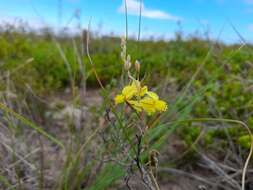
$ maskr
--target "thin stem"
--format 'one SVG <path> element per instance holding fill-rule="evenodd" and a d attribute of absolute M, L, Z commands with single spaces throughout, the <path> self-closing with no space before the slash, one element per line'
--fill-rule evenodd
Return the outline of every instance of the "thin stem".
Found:
<path fill-rule="evenodd" d="M 89 41 L 90 37 L 89 35 L 90 31 L 91 19 L 91 17 L 88 25 L 87 38 L 86 49 L 88 58 L 90 63 L 92 67 L 92 70 L 95 76 L 97 81 L 98 81 L 99 84 L 102 89 L 105 89 L 98 75 L 95 67 L 91 58 L 89 51 Z"/>
<path fill-rule="evenodd" d="M 138 35 L 138 43 L 140 41 L 141 29 L 141 23 L 142 19 L 141 21 L 142 17 L 142 0 L 140 0 L 139 14 L 139 22 Z"/>
<path fill-rule="evenodd" d="M 126 29 L 125 33 L 126 37 L 126 42 L 128 38 L 128 11 L 127 4 L 127 0 L 125 0 L 125 29 Z"/>
<path fill-rule="evenodd" d="M 151 170 L 149 173 L 153 182 L 155 186 L 156 190 L 160 190 L 160 188 L 156 179 Z"/>

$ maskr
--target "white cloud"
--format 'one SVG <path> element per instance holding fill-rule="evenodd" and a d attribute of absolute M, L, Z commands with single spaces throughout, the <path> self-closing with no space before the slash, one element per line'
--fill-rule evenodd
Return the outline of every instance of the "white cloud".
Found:
<path fill-rule="evenodd" d="M 243 0 L 244 2 L 249 4 L 253 4 L 253 0 Z"/>
<path fill-rule="evenodd" d="M 249 24 L 247 28 L 248 28 L 249 31 L 253 32 L 253 24 Z"/>
<path fill-rule="evenodd" d="M 142 16 L 147 18 L 158 19 L 169 20 L 174 21 L 178 21 L 182 19 L 178 17 L 166 12 L 159 10 L 147 8 L 145 7 L 144 3 L 141 4 L 142 8 Z M 129 15 L 139 16 L 140 10 L 140 4 L 139 0 L 127 0 L 127 10 Z M 118 10 L 121 13 L 125 13 L 125 2 L 126 1 L 122 0 L 122 3 Z"/>
<path fill-rule="evenodd" d="M 45 23 L 41 20 L 37 18 L 33 17 L 25 17 L 11 16 L 1 15 L 0 13 L 0 25 L 7 25 L 5 24 L 11 25 L 16 27 L 23 26 L 28 26 L 34 29 L 38 29 L 46 27 L 49 27 L 49 25 Z"/>

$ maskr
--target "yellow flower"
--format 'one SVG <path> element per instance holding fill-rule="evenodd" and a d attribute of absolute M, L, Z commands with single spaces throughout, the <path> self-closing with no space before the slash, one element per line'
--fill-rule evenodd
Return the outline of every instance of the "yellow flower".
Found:
<path fill-rule="evenodd" d="M 148 89 L 147 90 L 147 86 L 141 87 L 140 82 L 141 81 L 135 80 L 134 80 L 131 85 L 128 85 L 123 88 L 122 93 L 116 96 L 114 100 L 115 100 L 115 104 L 118 104 L 129 101 L 130 100 L 135 96 L 135 97 L 139 98 L 143 96 L 144 96 Z"/>
<path fill-rule="evenodd" d="M 129 85 L 125 86 L 120 94 L 115 97 L 115 104 L 118 104 L 126 102 L 128 104 L 134 109 L 138 112 L 144 111 L 149 115 L 151 115 L 157 112 L 163 112 L 167 110 L 167 105 L 165 101 L 160 100 L 157 94 L 148 90 L 147 86 L 141 87 L 140 81 L 136 80 L 132 80 L 134 81 Z"/>
<path fill-rule="evenodd" d="M 167 110 L 167 106 L 166 102 L 165 102 L 161 100 L 159 100 L 159 98 L 157 94 L 153 92 L 146 92 L 147 96 L 140 100 L 140 104 L 143 110 L 149 114 L 147 115 L 151 115 L 155 113 L 156 112 L 163 112 Z"/>

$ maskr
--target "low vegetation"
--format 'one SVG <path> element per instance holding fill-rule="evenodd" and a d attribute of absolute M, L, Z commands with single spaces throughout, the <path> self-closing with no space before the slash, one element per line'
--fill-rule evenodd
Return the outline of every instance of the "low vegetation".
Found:
<path fill-rule="evenodd" d="M 0 31 L 0 125 L 0 189 L 97 189 L 168 189 L 172 188 L 187 189 L 240 189 L 244 190 L 252 188 L 252 168 L 248 155 L 252 151 L 253 105 L 253 47 L 248 44 L 227 45 L 220 42 L 202 39 L 196 36 L 185 39 L 178 35 L 176 39 L 168 41 L 160 40 L 151 40 L 139 41 L 109 36 L 97 36 L 84 30 L 81 35 L 71 36 L 66 34 L 55 35 L 47 29 L 39 33 L 28 31 L 23 27 L 17 28 L 10 26 L 3 26 Z"/>

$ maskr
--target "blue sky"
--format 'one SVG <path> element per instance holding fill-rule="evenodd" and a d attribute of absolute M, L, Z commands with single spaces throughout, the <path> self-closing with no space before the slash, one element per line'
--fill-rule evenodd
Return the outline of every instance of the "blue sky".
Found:
<path fill-rule="evenodd" d="M 143 0 L 142 9 L 143 14 L 142 23 L 142 39 L 151 35 L 159 37 L 171 38 L 178 29 L 178 21 L 180 21 L 185 37 L 198 31 L 202 36 L 205 31 L 209 31 L 210 38 L 216 38 L 219 36 L 222 41 L 229 42 L 237 42 L 240 40 L 234 29 L 230 26 L 233 25 L 242 36 L 248 41 L 253 42 L 253 0 Z M 26 21 L 35 27 L 40 27 L 41 25 L 58 26 L 65 26 L 71 20 L 69 27 L 75 28 L 78 22 L 76 19 L 71 19 L 75 12 L 79 11 L 81 24 L 83 28 L 87 28 L 89 19 L 92 17 L 92 29 L 104 33 L 114 32 L 116 34 L 120 35 L 124 34 L 125 29 L 124 4 L 124 0 L 7 0 L 0 0 L 0 22 L 6 21 L 15 22 L 15 18 L 20 18 Z M 127 0 L 129 15 L 129 34 L 136 35 L 138 31 L 138 20 L 139 0 Z M 59 1 L 62 1 L 61 5 L 62 9 L 61 13 L 62 17 L 59 20 Z"/>

